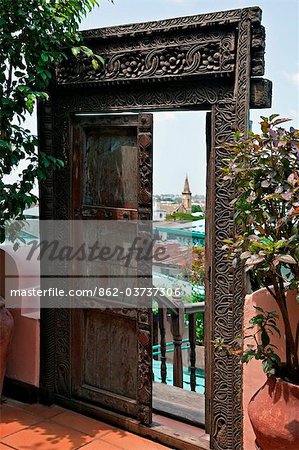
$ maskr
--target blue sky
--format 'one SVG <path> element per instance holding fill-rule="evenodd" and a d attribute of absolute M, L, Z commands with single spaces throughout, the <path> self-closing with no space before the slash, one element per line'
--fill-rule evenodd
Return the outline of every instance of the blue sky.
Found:
<path fill-rule="evenodd" d="M 250 6 L 260 6 L 263 11 L 263 23 L 266 28 L 267 37 L 266 44 L 266 70 L 265 77 L 273 81 L 273 110 L 257 111 L 251 111 L 251 117 L 254 122 L 258 123 L 260 115 L 269 115 L 270 111 L 279 113 L 283 116 L 294 119 L 293 125 L 298 126 L 299 114 L 299 97 L 298 93 L 299 85 L 299 35 L 298 31 L 299 5 L 299 0 L 167 0 L 115 0 L 113 5 L 106 0 L 102 0 L 100 7 L 92 11 L 82 23 L 81 29 L 96 28 L 121 24 L 156 20 Z M 159 193 L 177 193 L 181 191 L 186 171 L 189 175 L 191 188 L 194 193 L 205 193 L 205 114 L 201 112 L 168 112 L 155 115 L 154 122 L 155 126 L 154 165 L 154 192 Z M 254 129 L 258 132 L 258 124 Z"/>

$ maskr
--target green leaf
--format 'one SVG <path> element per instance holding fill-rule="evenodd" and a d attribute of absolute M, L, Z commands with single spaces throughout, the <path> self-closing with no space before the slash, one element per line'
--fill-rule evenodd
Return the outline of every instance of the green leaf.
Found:
<path fill-rule="evenodd" d="M 60 17 L 56 16 L 54 19 L 57 23 L 62 24 L 64 23 L 66 19 L 64 17 Z"/>
<path fill-rule="evenodd" d="M 102 56 L 95 54 L 94 57 L 98 59 L 101 63 L 104 67 L 105 65 L 105 60 Z"/>
<path fill-rule="evenodd" d="M 262 366 L 265 373 L 269 375 L 275 375 L 275 370 L 271 361 L 269 360 L 265 360 L 262 362 Z"/>
<path fill-rule="evenodd" d="M 273 324 L 269 326 L 274 329 L 279 336 L 281 337 L 281 333 L 279 329 L 276 325 Z"/>
<path fill-rule="evenodd" d="M 64 167 L 64 165 L 65 165 L 63 161 L 59 159 L 56 160 L 56 161 L 59 166 Z"/>
<path fill-rule="evenodd" d="M 96 59 L 92 59 L 92 65 L 94 69 L 94 70 L 98 70 L 99 66 L 99 65 Z"/>
<path fill-rule="evenodd" d="M 48 55 L 47 54 L 43 52 L 41 55 L 41 57 L 42 61 L 47 62 L 48 60 Z"/>
<path fill-rule="evenodd" d="M 254 308 L 258 311 L 262 313 L 265 313 L 265 311 L 262 307 L 254 306 Z"/>
<path fill-rule="evenodd" d="M 81 49 L 87 56 L 92 57 L 93 55 L 93 51 L 89 48 L 85 46 L 81 46 Z"/>
<path fill-rule="evenodd" d="M 273 122 L 273 126 L 276 126 L 283 123 L 291 121 L 291 119 L 281 118 L 282 119 L 277 119 L 277 120 Z"/>
<path fill-rule="evenodd" d="M 78 57 L 78 54 L 79 56 L 81 50 L 80 49 L 79 47 L 72 47 L 71 50 L 74 56 L 77 57 Z"/>
<path fill-rule="evenodd" d="M 277 117 L 279 117 L 279 114 L 272 114 L 271 116 L 270 114 L 269 121 L 271 122 Z"/>
<path fill-rule="evenodd" d="M 269 335 L 268 334 L 264 328 L 261 335 L 261 337 L 262 343 L 264 347 L 267 347 L 269 345 L 270 341 Z"/>

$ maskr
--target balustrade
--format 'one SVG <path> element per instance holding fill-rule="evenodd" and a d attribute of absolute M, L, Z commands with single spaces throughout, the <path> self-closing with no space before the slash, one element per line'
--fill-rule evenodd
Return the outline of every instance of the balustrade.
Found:
<path fill-rule="evenodd" d="M 186 304 L 177 299 L 167 299 L 161 297 L 157 298 L 159 307 L 154 322 L 156 329 L 154 334 L 155 338 L 153 349 L 153 355 L 154 359 L 159 359 L 160 363 L 160 372 L 161 382 L 167 384 L 167 353 L 173 353 L 173 372 L 172 376 L 173 380 L 173 385 L 177 387 L 183 388 L 184 380 L 183 375 L 183 351 L 189 350 L 189 359 L 190 385 L 191 391 L 196 391 L 196 314 L 199 312 L 204 312 L 204 308 L 205 302 L 192 303 Z M 171 322 L 168 327 L 171 331 L 172 342 L 166 342 L 167 332 L 167 322 Z M 184 337 L 184 333 L 187 327 L 188 333 L 188 337 Z M 157 337 L 159 337 L 160 342 L 157 344 Z"/>

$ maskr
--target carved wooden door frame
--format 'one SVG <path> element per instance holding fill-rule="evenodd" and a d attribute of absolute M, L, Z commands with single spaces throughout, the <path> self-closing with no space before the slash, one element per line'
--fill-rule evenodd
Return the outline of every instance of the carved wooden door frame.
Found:
<path fill-rule="evenodd" d="M 211 146 L 208 163 L 207 238 L 206 320 L 207 414 L 209 418 L 207 425 L 211 438 L 211 448 L 216 450 L 242 450 L 242 369 L 237 359 L 231 356 L 220 355 L 214 351 L 210 341 L 220 336 L 229 342 L 242 331 L 244 287 L 242 270 L 231 267 L 224 257 L 223 240 L 234 232 L 232 198 L 235 189 L 224 187 L 221 181 L 221 169 L 225 152 L 221 148 L 222 143 L 229 140 L 236 129 L 247 130 L 249 108 L 265 108 L 271 106 L 271 82 L 257 77 L 264 75 L 264 55 L 265 33 L 261 23 L 261 9 L 253 7 L 161 21 L 90 30 L 83 32 L 86 44 L 107 59 L 105 70 L 95 73 L 87 60 L 75 60 L 61 67 L 51 90 L 50 101 L 39 106 L 39 131 L 42 150 L 61 158 L 66 162 L 64 169 L 50 174 L 41 187 L 41 219 L 68 219 L 71 215 L 71 175 L 70 164 L 72 157 L 69 137 L 73 114 L 82 113 L 183 110 L 207 110 L 211 112 Z M 41 397 L 44 402 L 58 401 L 69 397 L 68 385 L 70 378 L 69 344 L 70 334 L 69 310 L 41 309 Z"/>

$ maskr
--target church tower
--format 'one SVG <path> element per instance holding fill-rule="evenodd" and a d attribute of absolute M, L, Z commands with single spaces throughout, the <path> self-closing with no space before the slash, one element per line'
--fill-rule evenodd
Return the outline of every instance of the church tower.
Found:
<path fill-rule="evenodd" d="M 182 205 L 186 213 L 187 213 L 191 214 L 192 210 L 191 193 L 189 184 L 188 175 L 186 175 L 184 186 L 184 189 L 182 193 Z"/>

